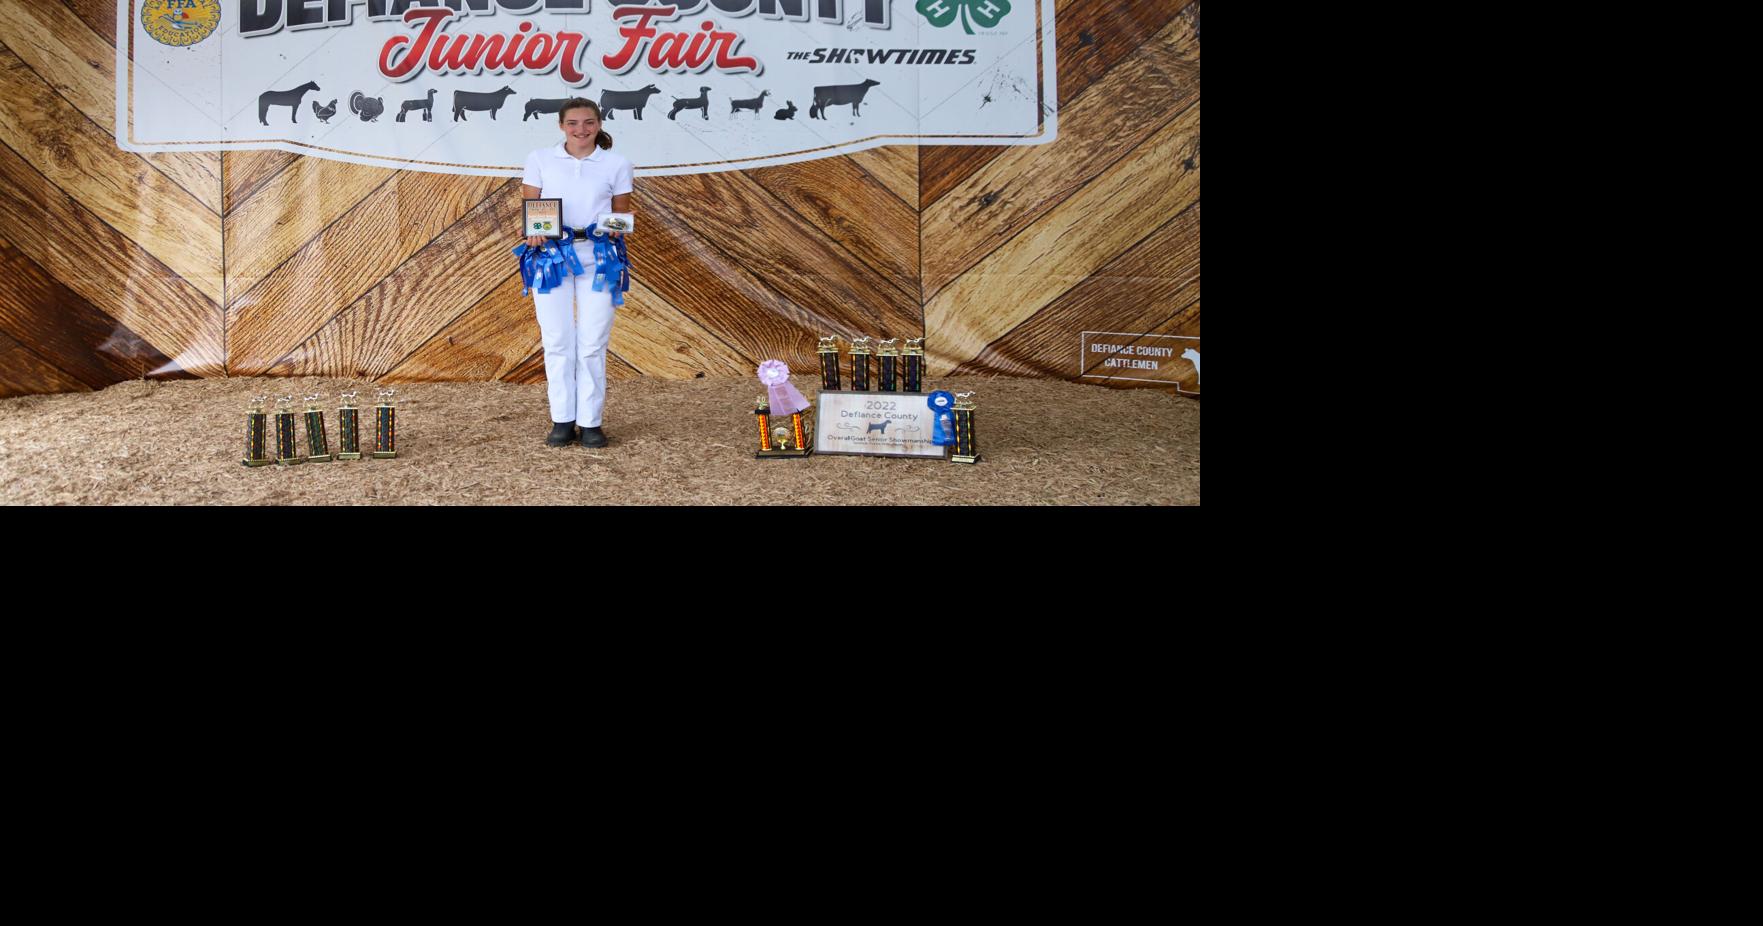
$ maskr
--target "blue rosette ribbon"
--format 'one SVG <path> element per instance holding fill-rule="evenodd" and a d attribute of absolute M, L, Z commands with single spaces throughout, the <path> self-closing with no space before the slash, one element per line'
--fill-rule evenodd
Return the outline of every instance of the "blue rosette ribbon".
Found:
<path fill-rule="evenodd" d="M 933 444 L 941 446 L 952 445 L 956 443 L 953 431 L 952 410 L 954 406 L 954 396 L 946 390 L 938 390 L 927 396 L 927 403 L 933 415 L 934 425 L 932 435 Z"/>
<path fill-rule="evenodd" d="M 611 301 L 614 306 L 622 306 L 624 302 L 624 293 L 628 291 L 630 286 L 628 254 L 624 238 L 599 232 L 596 225 L 590 224 L 587 231 L 594 243 L 595 253 L 595 270 L 593 289 L 597 292 L 611 290 Z"/>

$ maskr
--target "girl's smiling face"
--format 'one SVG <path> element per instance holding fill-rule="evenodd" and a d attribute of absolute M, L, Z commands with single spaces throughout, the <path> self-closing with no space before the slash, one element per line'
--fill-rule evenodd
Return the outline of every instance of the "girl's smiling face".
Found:
<path fill-rule="evenodd" d="M 574 147 L 591 146 L 596 142 L 600 128 L 600 118 L 594 110 L 584 107 L 578 107 L 565 111 L 561 116 L 561 128 Z"/>

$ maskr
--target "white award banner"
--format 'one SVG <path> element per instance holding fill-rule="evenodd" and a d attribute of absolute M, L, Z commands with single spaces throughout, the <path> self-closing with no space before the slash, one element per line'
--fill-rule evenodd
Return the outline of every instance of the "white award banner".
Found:
<path fill-rule="evenodd" d="M 1056 139 L 1056 69 L 1053 0 L 687 0 L 614 3 L 607 0 L 118 0 L 117 143 L 129 151 L 274 149 L 377 166 L 460 174 L 519 175 L 528 151 L 559 142 L 557 106 L 578 95 L 600 104 L 617 149 L 645 175 L 701 173 L 811 160 L 891 144 L 1044 144 Z"/>

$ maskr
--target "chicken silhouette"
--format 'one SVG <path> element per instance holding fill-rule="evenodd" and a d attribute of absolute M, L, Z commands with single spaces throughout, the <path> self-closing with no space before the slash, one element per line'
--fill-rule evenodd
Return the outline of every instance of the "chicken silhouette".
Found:
<path fill-rule="evenodd" d="M 335 114 L 338 100 L 334 99 L 326 106 L 322 107 L 315 101 L 311 104 L 315 114 L 322 123 L 328 124 L 328 120 Z"/>

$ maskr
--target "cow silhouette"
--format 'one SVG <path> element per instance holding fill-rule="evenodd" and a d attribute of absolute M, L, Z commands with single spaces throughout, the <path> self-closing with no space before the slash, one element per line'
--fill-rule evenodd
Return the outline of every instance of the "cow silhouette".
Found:
<path fill-rule="evenodd" d="M 655 85 L 651 84 L 639 90 L 627 91 L 606 90 L 602 94 L 599 105 L 605 121 L 612 121 L 616 109 L 628 109 L 634 111 L 636 118 L 640 120 L 649 97 L 660 92 Z"/>
<path fill-rule="evenodd" d="M 877 80 L 868 79 L 859 84 L 818 86 L 813 89 L 814 101 L 809 110 L 810 117 L 825 119 L 825 111 L 828 106 L 850 104 L 853 109 L 853 116 L 860 115 L 859 108 L 869 88 L 880 85 Z"/>
<path fill-rule="evenodd" d="M 455 90 L 452 112 L 454 121 L 466 121 L 465 111 L 489 111 L 493 120 L 508 96 L 516 92 L 506 86 L 496 91 L 485 93 Z"/>
<path fill-rule="evenodd" d="M 1200 352 L 1192 348 L 1185 350 L 1181 356 L 1185 359 L 1191 360 L 1196 369 L 1196 383 L 1198 386 L 1200 378 Z"/>

